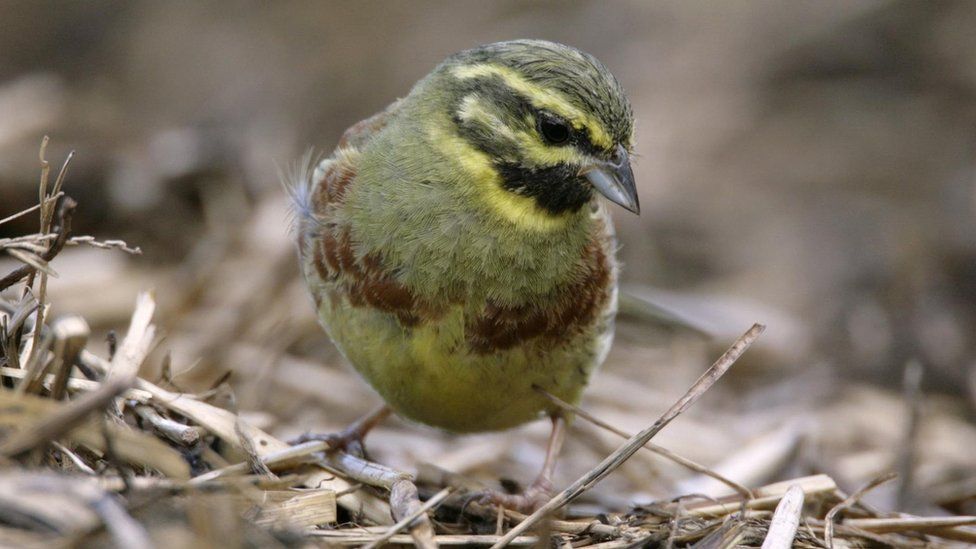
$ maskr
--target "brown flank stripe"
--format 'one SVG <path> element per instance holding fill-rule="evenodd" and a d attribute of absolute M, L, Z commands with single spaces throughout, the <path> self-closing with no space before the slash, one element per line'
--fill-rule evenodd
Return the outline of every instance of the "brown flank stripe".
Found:
<path fill-rule="evenodd" d="M 312 206 L 314 213 L 321 217 L 327 217 L 327 210 L 329 206 L 341 204 L 346 190 L 353 181 L 356 174 L 355 168 L 343 157 L 333 158 L 326 167 L 322 177 L 318 182 L 313 194 Z"/>
<path fill-rule="evenodd" d="M 347 187 L 352 183 L 356 175 L 354 167 L 341 157 L 333 158 L 326 168 L 321 178 L 315 182 L 312 197 L 312 210 L 321 223 L 303 223 L 300 228 L 299 243 L 299 250 L 304 254 L 311 252 L 311 260 L 316 272 L 321 279 L 327 281 L 335 280 L 341 271 L 339 246 L 335 234 L 335 224 L 330 221 L 330 208 L 341 204 Z"/>
<path fill-rule="evenodd" d="M 489 303 L 480 315 L 466 323 L 467 342 L 475 352 L 482 354 L 508 349 L 533 338 L 542 337 L 554 343 L 560 343 L 580 333 L 592 324 L 606 305 L 610 295 L 611 271 L 605 251 L 595 237 L 583 250 L 577 277 L 573 280 L 555 289 L 545 298 L 535 303 L 516 306 L 505 306 Z"/>
<path fill-rule="evenodd" d="M 324 280 L 339 281 L 341 294 L 346 296 L 350 305 L 357 307 L 371 307 L 394 315 L 402 325 L 409 327 L 417 325 L 422 319 L 436 317 L 436 311 L 417 297 L 403 284 L 396 280 L 394 276 L 385 269 L 381 258 L 377 253 L 371 253 L 358 259 L 348 228 L 339 229 L 333 226 L 322 235 L 321 246 L 317 246 L 314 252 L 313 263 L 317 273 Z"/>

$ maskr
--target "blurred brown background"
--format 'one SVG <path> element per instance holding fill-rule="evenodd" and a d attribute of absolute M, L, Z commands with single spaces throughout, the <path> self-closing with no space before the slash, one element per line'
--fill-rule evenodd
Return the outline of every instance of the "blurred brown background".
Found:
<path fill-rule="evenodd" d="M 52 136 L 48 157 L 55 163 L 75 149 L 65 189 L 80 202 L 74 233 L 125 239 L 145 251 L 141 257 L 73 247 L 53 264 L 62 277 L 51 282 L 52 313 L 81 312 L 101 331 L 124 327 L 137 290 L 155 287 L 167 336 L 158 355 L 172 350 L 172 368 L 187 387 L 204 387 L 230 369 L 237 403 L 254 421 L 284 434 L 335 428 L 372 405 L 374 397 L 347 371 L 316 325 L 296 269 L 277 172 L 311 146 L 327 152 L 344 128 L 382 108 L 447 55 L 484 42 L 525 37 L 552 39 L 589 51 L 608 64 L 628 90 L 637 114 L 637 172 L 644 211 L 639 218 L 616 212 L 627 281 L 633 292 L 663 305 L 716 336 L 710 343 L 680 330 L 667 337 L 644 321 L 623 322 L 617 347 L 583 405 L 630 431 L 648 425 L 730 341 L 757 319 L 770 325 L 762 344 L 723 386 L 659 437 L 661 443 L 753 484 L 812 471 L 827 471 L 848 489 L 887 469 L 908 473 L 912 497 L 899 504 L 976 513 L 976 430 L 972 424 L 976 395 L 976 3 L 964 1 L 686 2 L 41 2 L 8 0 L 0 6 L 0 218 L 36 203 L 37 151 L 42 135 Z M 541 458 L 545 426 L 461 439 L 396 422 L 370 439 L 374 456 L 407 469 L 427 460 L 470 474 L 530 479 Z M 628 500 L 714 490 L 701 480 L 657 459 L 628 465 L 600 497 Z M 585 470 L 616 443 L 582 424 L 560 471 L 562 483 Z M 914 432 L 900 386 L 905 365 L 914 359 L 924 369 L 922 417 Z M 0 226 L 0 238 L 36 231 L 35 217 Z M 877 499 L 893 506 L 894 491 Z M 0 257 L 2 271 L 15 263 Z"/>

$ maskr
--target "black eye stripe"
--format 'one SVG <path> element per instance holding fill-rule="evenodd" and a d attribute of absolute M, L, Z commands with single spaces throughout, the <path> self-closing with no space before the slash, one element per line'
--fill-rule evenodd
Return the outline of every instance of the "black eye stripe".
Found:
<path fill-rule="evenodd" d="M 539 113 L 549 111 L 540 111 L 531 104 L 531 99 L 523 95 L 509 86 L 498 75 L 487 75 L 459 81 L 453 86 L 453 94 L 458 98 L 455 107 L 455 112 L 460 106 L 460 102 L 464 96 L 476 92 L 483 100 L 493 102 L 503 110 L 519 118 L 534 117 L 537 122 L 537 131 L 539 131 L 538 125 Z M 597 157 L 608 153 L 592 142 L 588 131 L 573 131 L 571 127 L 570 143 L 583 152 Z M 476 143 L 480 148 L 484 149 L 483 144 Z M 454 121 L 460 126 L 459 120 Z"/>

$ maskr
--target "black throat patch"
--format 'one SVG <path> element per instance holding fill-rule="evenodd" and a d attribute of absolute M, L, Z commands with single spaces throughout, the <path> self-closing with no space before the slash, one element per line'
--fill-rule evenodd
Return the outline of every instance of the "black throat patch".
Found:
<path fill-rule="evenodd" d="M 533 198 L 542 209 L 554 215 L 577 211 L 592 198 L 592 188 L 578 173 L 577 169 L 571 166 L 563 165 L 533 169 L 510 163 L 496 163 L 496 167 L 503 180 L 503 185 L 506 190 L 525 196 Z"/>

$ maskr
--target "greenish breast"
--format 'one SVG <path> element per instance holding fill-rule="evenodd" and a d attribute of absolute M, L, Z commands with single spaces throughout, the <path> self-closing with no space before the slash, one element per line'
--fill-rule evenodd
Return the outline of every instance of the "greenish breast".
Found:
<path fill-rule="evenodd" d="M 509 428 L 537 418 L 551 407 L 551 403 L 535 390 L 536 385 L 570 402 L 577 402 L 591 373 L 598 365 L 602 347 L 609 344 L 607 338 L 613 334 L 605 322 L 554 348 L 537 341 L 491 354 L 480 354 L 467 351 L 464 339 L 464 314 L 461 307 L 455 308 L 437 320 L 416 328 L 404 329 L 387 315 L 375 310 L 323 303 L 320 309 L 321 318 L 337 344 L 357 370 L 397 413 L 409 419 L 455 432 L 473 432 Z"/>

